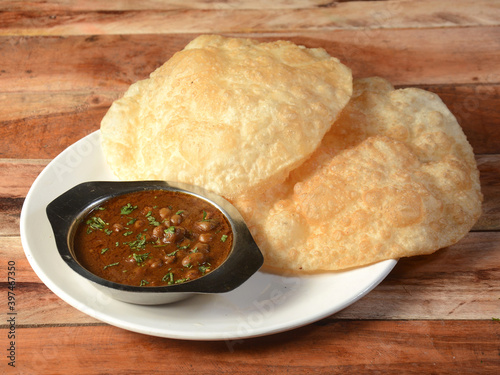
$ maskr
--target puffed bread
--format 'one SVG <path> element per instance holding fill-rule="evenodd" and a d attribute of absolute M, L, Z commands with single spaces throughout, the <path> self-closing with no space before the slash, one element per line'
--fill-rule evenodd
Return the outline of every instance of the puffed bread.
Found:
<path fill-rule="evenodd" d="M 158 179 L 184 182 L 202 186 L 228 198 L 251 193 L 281 182 L 315 150 L 353 93 L 351 70 L 319 48 L 310 49 L 285 41 L 260 43 L 255 40 L 202 35 L 190 43 L 146 79 L 133 84 L 121 99 L 114 102 L 101 123 L 102 150 L 112 171 L 122 180 L 145 180 Z"/>
<path fill-rule="evenodd" d="M 389 82 L 379 78 L 355 80 L 352 99 L 312 157 L 291 173 L 287 180 L 255 197 L 241 197 L 233 202 L 240 209 L 265 257 L 265 265 L 271 269 L 306 271 L 337 270 L 366 265 L 383 260 L 430 253 L 457 242 L 469 231 L 480 215 L 482 196 L 480 191 L 479 176 L 472 149 L 456 120 L 436 94 L 414 88 L 395 90 Z"/>

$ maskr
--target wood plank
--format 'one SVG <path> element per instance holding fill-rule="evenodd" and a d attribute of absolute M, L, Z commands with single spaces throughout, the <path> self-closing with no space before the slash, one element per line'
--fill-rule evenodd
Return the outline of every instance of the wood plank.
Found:
<path fill-rule="evenodd" d="M 4 93 L 19 92 L 40 92 L 46 95 L 62 91 L 110 92 L 114 91 L 123 92 L 131 83 L 145 78 L 153 71 L 186 45 L 194 37 L 190 35 L 163 36 L 159 35 L 145 35 L 141 36 L 95 36 L 55 37 L 0 37 L 0 56 L 7 56 L 0 69 L 0 91 Z"/>
<path fill-rule="evenodd" d="M 18 121 L 12 121 L 0 122 L 0 158 L 19 159 L 52 159 L 73 143 L 100 128 L 100 122 L 108 108 L 91 108 L 84 111 L 76 111 L 69 113 L 65 113 L 21 119 Z"/>
<path fill-rule="evenodd" d="M 333 316 L 336 319 L 422 319 L 429 316 L 435 319 L 489 319 L 500 316 L 500 304 L 498 298 L 500 294 L 500 233 L 472 232 L 456 244 L 427 256 L 420 256 L 401 259 L 386 279 L 376 288 L 366 296 L 346 309 Z"/>
<path fill-rule="evenodd" d="M 500 305 L 497 300 L 500 293 L 500 232 L 479 232 L 470 234 L 454 245 L 430 255 L 401 259 L 388 277 L 370 293 L 354 304 L 327 319 L 382 319 L 387 320 L 410 319 L 425 319 L 430 318 L 448 320 L 487 320 L 493 318 L 500 318 Z M 0 250 L 0 259 L 16 261 L 18 314 L 20 324 L 32 326 L 69 324 L 96 323 L 97 321 L 70 306 L 53 294 L 46 286 L 41 283 L 24 256 L 19 238 L 3 238 L 4 245 Z M 0 286 L 6 288 L 5 279 Z"/>
<path fill-rule="evenodd" d="M 96 324 L 101 322 L 79 311 L 68 304 L 56 295 L 46 286 L 42 282 L 32 268 L 24 253 L 22 246 L 20 237 L 3 237 L 2 242 L 3 246 L 0 249 L 0 258 L 4 264 L 11 262 L 15 262 L 16 296 L 16 305 L 18 325 L 31 326 L 45 325 L 78 324 Z M 7 273 L 5 272 L 0 277 L 0 288 L 7 291 Z"/>
<path fill-rule="evenodd" d="M 18 277 L 15 290 L 16 296 L 16 317 L 18 326 L 25 327 L 64 325 L 99 324 L 105 324 L 100 321 L 74 308 L 56 295 L 41 282 L 23 282 L 21 277 Z M 0 282 L 0 287 L 7 291 L 8 283 Z M 21 269 L 17 264 L 16 264 L 16 269 Z"/>
<path fill-rule="evenodd" d="M 9 0 L 3 0 L 0 4 L 0 10 L 7 11 L 15 11 L 24 10 L 28 8 L 34 11 L 58 10 L 61 11 L 115 11 L 138 10 L 170 10 L 183 8 L 192 9 L 298 9 L 320 7 L 329 7 L 336 5 L 329 0 L 277 0 L 273 1 L 263 0 L 254 0 L 250 1 L 244 0 L 191 0 L 187 2 L 184 0 L 116 0 L 112 1 L 92 0 L 79 1 L 75 0 L 70 1 L 66 0 L 33 0 L 29 1 Z M 351 0 L 337 0 L 335 3 L 353 1 Z"/>
<path fill-rule="evenodd" d="M 19 284 L 26 283 L 30 284 L 41 283 L 41 281 L 31 267 L 22 247 L 21 240 L 17 235 L 16 237 L 2 237 L 2 245 L 0 248 L 0 258 L 6 265 L 10 260 L 16 263 L 16 279 Z M 5 284 L 7 281 L 7 272 L 0 274 L 0 282 Z"/>
<path fill-rule="evenodd" d="M 451 373 L 468 374 L 492 374 L 499 369 L 498 343 L 500 332 L 500 323 L 492 321 L 463 322 L 459 321 L 330 321 L 325 324 L 310 325 L 290 332 L 254 339 L 212 342 L 173 340 L 147 336 L 108 326 L 21 328 L 16 331 L 16 373 L 39 373 L 62 374 L 75 373 L 96 374 L 155 374 L 176 373 L 205 374 L 209 373 L 236 374 L 276 373 L 299 374 L 323 373 L 334 374 L 356 373 L 413 374 L 447 374 Z M 7 337 L 7 327 L 0 330 L 1 337 Z M 302 353 L 295 356 L 289 353 Z"/>
<path fill-rule="evenodd" d="M 334 56 L 338 57 L 350 67 L 356 77 L 383 76 L 397 86 L 452 84 L 483 84 L 492 85 L 500 83 L 500 27 L 471 27 L 462 29 L 380 30 L 324 32 L 325 31 L 281 34 L 232 34 L 243 37 L 257 37 L 262 40 L 288 39 L 296 43 L 312 47 L 323 47 Z M 176 34 L 172 35 L 147 35 L 47 37 L 0 37 L 0 55 L 8 57 L 2 65 L 0 72 L 0 92 L 106 91 L 124 91 L 132 83 L 146 77 L 196 36 L 192 34 Z"/>
<path fill-rule="evenodd" d="M 272 32 L 290 32 L 316 30 L 330 31 L 344 29 L 431 28 L 485 26 L 495 26 L 500 24 L 500 7 L 498 3 L 485 0 L 477 0 L 473 3 L 467 0 L 441 1 L 424 0 L 416 2 L 379 1 L 338 3 L 331 7 L 326 6 L 298 8 L 261 9 L 253 7 L 241 9 L 237 8 L 195 9 L 183 7 L 167 10 L 151 9 L 143 10 L 139 9 L 114 11 L 70 11 L 66 10 L 34 11 L 5 11 L 0 14 L 0 35 L 86 35 L 105 34 L 109 35 L 138 34 L 203 33 L 231 33 L 244 31 L 253 33 Z"/>
<path fill-rule="evenodd" d="M 495 155 L 484 155 L 477 158 L 478 168 L 480 172 L 481 189 L 484 196 L 484 200 L 482 206 L 483 212 L 473 229 L 476 230 L 500 230 L 500 161 Z"/>
<path fill-rule="evenodd" d="M 4 198 L 0 197 L 0 236 L 19 235 L 20 231 L 19 229 L 20 223 L 20 213 L 24 202 L 24 198 Z"/>
<path fill-rule="evenodd" d="M 50 160 L 38 160 L 34 159 L 30 160 L 8 159 L 0 159 L 0 174 L 2 177 L 2 181 L 0 184 L 0 200 L 3 199 L 5 203 L 7 199 L 19 199 L 24 200 L 31 186 L 41 171 L 46 167 Z M 21 211 L 17 211 L 16 214 L 19 215 Z"/>
<path fill-rule="evenodd" d="M 6 105 L 0 109 L 0 156 L 6 158 L 38 159 L 54 157 L 68 146 L 93 131 L 98 129 L 102 118 L 113 101 L 122 95 L 120 91 L 90 91 L 23 92 L 0 93 L 0 101 Z M 444 85 L 416 86 L 437 93 L 457 118 L 477 154 L 500 153 L 500 85 L 477 85 Z"/>
<path fill-rule="evenodd" d="M 23 92 L 0 92 L 0 103 L 8 103 L 8 107 L 6 106 L 0 109 L 0 122 L 5 123 L 11 121 L 27 125 L 31 119 L 44 117 L 49 121 L 51 117 L 74 113 L 84 112 L 94 109 L 103 108 L 107 110 L 113 101 L 117 99 L 122 95 L 122 91 L 102 91 L 96 88 L 96 90 L 88 91 L 56 91 L 34 92 L 27 91 Z"/>

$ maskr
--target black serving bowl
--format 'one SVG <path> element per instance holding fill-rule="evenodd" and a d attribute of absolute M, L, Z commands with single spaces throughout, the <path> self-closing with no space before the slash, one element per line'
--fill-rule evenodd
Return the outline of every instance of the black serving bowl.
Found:
<path fill-rule="evenodd" d="M 200 187 L 176 182 L 154 181 L 136 181 L 126 182 L 104 181 L 93 181 L 80 184 L 67 191 L 48 204 L 46 212 L 54 233 L 56 244 L 60 255 L 67 265 L 79 275 L 90 281 L 95 287 L 115 299 L 130 303 L 148 305 L 164 304 L 174 302 L 196 294 L 203 294 L 224 293 L 235 289 L 247 280 L 260 269 L 263 263 L 263 256 L 251 235 L 242 217 L 233 205 L 223 198 Z M 79 222 L 88 212 L 110 198 L 128 193 L 147 190 L 166 190 L 185 193 L 207 201 L 221 211 L 229 221 L 233 234 L 233 243 L 231 251 L 225 261 L 218 267 L 211 272 L 199 278 L 184 283 L 164 286 L 152 287 L 130 286 L 109 281 L 95 275 L 80 265 L 75 256 L 73 249 L 73 237 Z"/>

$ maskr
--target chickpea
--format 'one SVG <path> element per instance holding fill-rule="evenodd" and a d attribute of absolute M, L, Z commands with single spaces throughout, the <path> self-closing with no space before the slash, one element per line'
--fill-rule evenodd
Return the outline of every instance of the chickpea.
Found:
<path fill-rule="evenodd" d="M 186 276 L 187 279 L 192 280 L 197 278 L 201 275 L 200 274 L 199 270 L 196 269 L 192 269 L 188 271 L 185 276 Z"/>
<path fill-rule="evenodd" d="M 147 214 L 153 211 L 153 208 L 150 206 L 145 206 L 141 212 L 144 215 L 149 215 Z"/>
<path fill-rule="evenodd" d="M 122 224 L 116 223 L 112 226 L 114 232 L 119 232 L 125 229 L 125 228 Z"/>
<path fill-rule="evenodd" d="M 163 262 L 162 260 L 155 260 L 157 261 L 153 261 L 150 265 L 151 268 L 157 268 L 162 267 L 164 263 Z"/>
<path fill-rule="evenodd" d="M 164 263 L 164 265 L 168 265 L 174 263 L 176 259 L 176 256 L 168 256 L 166 253 L 163 257 Z"/>
<path fill-rule="evenodd" d="M 181 227 L 170 227 L 165 231 L 164 232 L 165 234 L 163 238 L 163 242 L 166 243 L 173 243 L 182 241 L 185 237 L 186 232 L 185 228 Z M 173 230 L 169 228 L 174 228 Z"/>
<path fill-rule="evenodd" d="M 206 221 L 199 221 L 194 224 L 194 228 L 199 231 L 202 232 L 207 232 L 212 230 L 217 227 L 218 223 L 214 221 L 208 221 L 204 220 Z"/>
<path fill-rule="evenodd" d="M 179 248 L 186 248 L 186 249 L 190 247 L 191 243 L 191 240 L 187 239 L 189 238 L 185 238 L 178 244 Z"/>
<path fill-rule="evenodd" d="M 145 225 L 145 222 L 142 220 L 136 220 L 134 224 L 134 226 L 136 229 L 140 228 Z"/>
<path fill-rule="evenodd" d="M 177 226 L 181 224 L 183 220 L 183 218 L 182 216 L 178 214 L 174 214 L 170 219 L 171 224 Z"/>
<path fill-rule="evenodd" d="M 205 212 L 205 215 L 203 219 L 206 220 L 211 220 L 213 216 L 213 212 Z"/>
<path fill-rule="evenodd" d="M 191 266 L 189 265 L 197 266 L 203 262 L 205 258 L 205 254 L 198 252 L 194 253 L 191 253 L 184 257 L 182 261 L 182 265 L 185 267 Z"/>
<path fill-rule="evenodd" d="M 193 247 L 192 245 L 192 249 L 197 249 L 197 251 L 203 253 L 207 253 L 210 251 L 210 247 L 209 245 L 205 243 L 197 242 Z"/>
<path fill-rule="evenodd" d="M 166 228 L 166 227 L 162 225 L 158 225 L 160 226 L 155 227 L 152 232 L 152 238 L 157 239 L 161 238 L 165 235 L 164 231 Z"/>
<path fill-rule="evenodd" d="M 212 241 L 214 237 L 212 234 L 208 233 L 201 233 L 199 237 L 199 241 L 203 243 L 208 243 Z"/>
<path fill-rule="evenodd" d="M 171 216 L 172 210 L 166 207 L 164 207 L 159 210 L 159 214 L 162 219 L 165 219 Z"/>

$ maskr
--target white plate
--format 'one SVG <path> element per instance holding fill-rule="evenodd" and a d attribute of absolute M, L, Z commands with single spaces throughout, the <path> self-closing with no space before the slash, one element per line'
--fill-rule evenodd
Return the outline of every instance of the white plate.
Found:
<path fill-rule="evenodd" d="M 21 212 L 20 228 L 23 247 L 31 266 L 43 282 L 59 297 L 77 309 L 103 322 L 132 331 L 155 336 L 194 340 L 234 340 L 282 332 L 312 323 L 337 312 L 363 297 L 384 279 L 396 264 L 396 260 L 390 260 L 354 270 L 303 277 L 273 275 L 262 272 L 256 274 L 240 287 L 228 293 L 220 295 L 200 295 L 174 304 L 158 306 L 139 306 L 116 301 L 99 292 L 85 280 L 73 272 L 59 257 L 52 232 L 45 211 L 46 205 L 59 195 L 79 183 L 92 180 L 117 180 L 107 166 L 100 148 L 100 132 L 96 131 L 72 145 L 53 160 L 36 179 L 27 196 Z"/>

